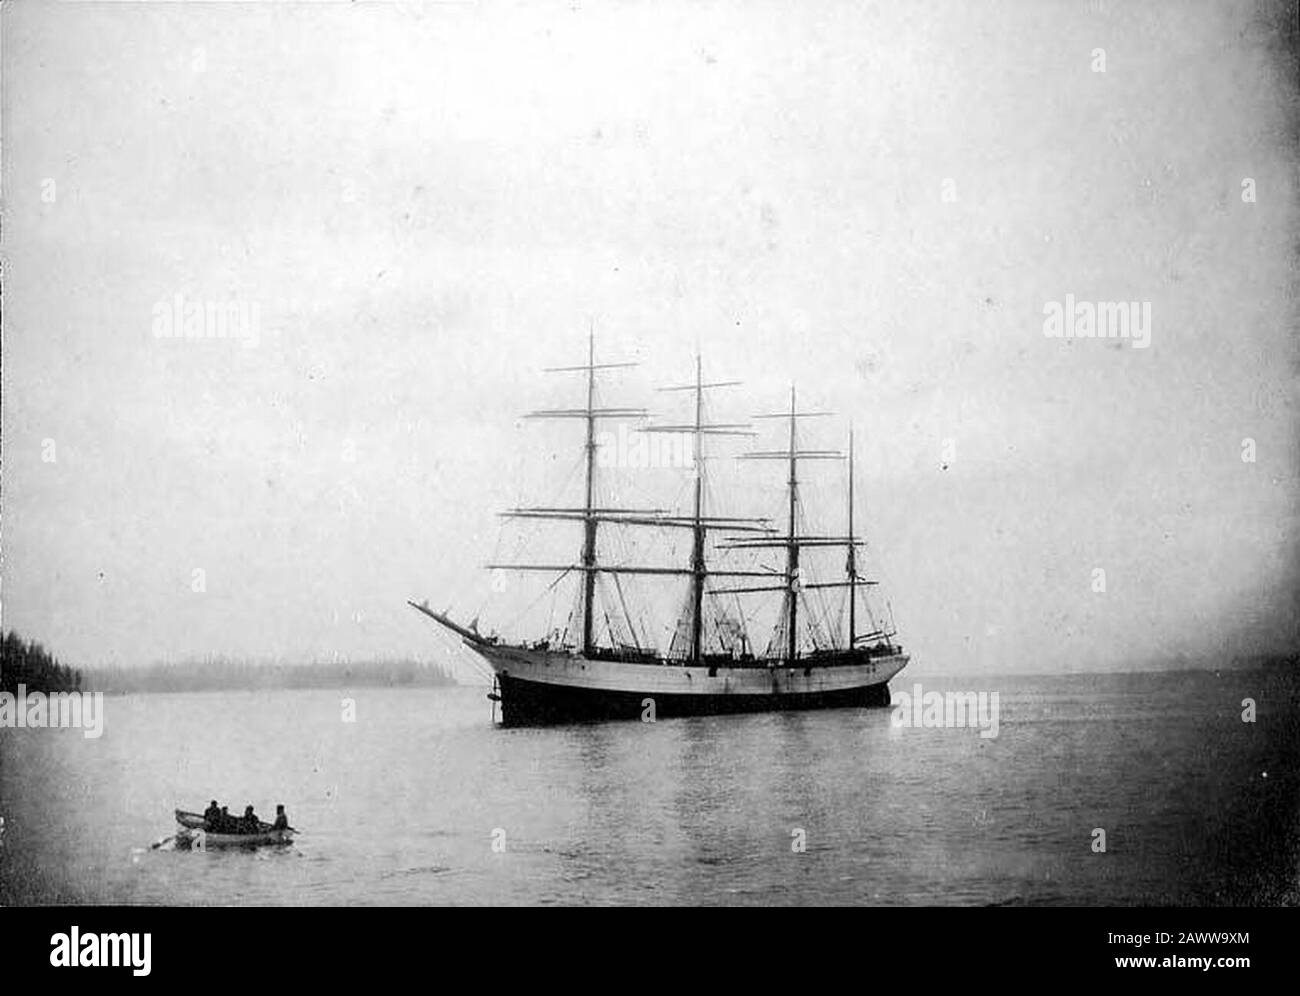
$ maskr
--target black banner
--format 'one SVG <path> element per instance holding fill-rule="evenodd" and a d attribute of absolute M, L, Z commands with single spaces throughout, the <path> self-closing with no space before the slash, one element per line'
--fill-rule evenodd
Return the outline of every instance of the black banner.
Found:
<path fill-rule="evenodd" d="M 1044 978 L 1166 980 L 1202 976 L 1230 985 L 1285 971 L 1293 957 L 1282 949 L 1293 929 L 1286 912 L 1257 909 L 1002 909 L 991 911 L 928 909 L 866 909 L 808 916 L 805 911 L 781 911 L 775 919 L 735 910 L 683 919 L 677 910 L 671 924 L 634 915 L 592 917 L 581 909 L 541 918 L 531 912 L 486 914 L 470 909 L 366 909 L 42 907 L 0 910 L 7 972 L 38 982 L 59 982 L 61 974 L 77 985 L 111 978 L 130 986 L 162 983 L 284 985 L 365 983 L 390 972 L 417 973 L 434 981 L 444 973 L 526 974 L 541 985 L 540 965 L 556 984 L 595 972 L 651 979 L 685 969 L 696 983 L 701 979 L 773 981 L 773 972 L 796 979 L 848 971 L 865 979 L 891 968 L 913 978 L 1005 979 L 1005 973 L 1047 973 Z"/>

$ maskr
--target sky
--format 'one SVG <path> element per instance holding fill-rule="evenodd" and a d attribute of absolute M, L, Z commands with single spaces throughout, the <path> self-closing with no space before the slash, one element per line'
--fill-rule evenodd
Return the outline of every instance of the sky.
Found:
<path fill-rule="evenodd" d="M 404 604 L 411 597 L 490 622 L 519 614 L 526 583 L 494 584 L 482 565 L 518 544 L 499 510 L 564 494 L 581 438 L 574 425 L 527 422 L 524 411 L 581 404 L 581 383 L 541 368 L 583 362 L 590 330 L 600 358 L 641 363 L 608 376 L 604 397 L 681 414 L 655 387 L 688 381 L 698 351 L 709 377 L 744 383 L 711 399 L 724 421 L 782 409 L 795 382 L 801 403 L 837 414 L 808 427 L 810 445 L 838 446 L 852 423 L 868 561 L 918 673 L 1072 672 L 1181 664 L 1210 667 L 1297 648 L 1297 134 L 1296 13 L 1284 4 L 991 2 L 813 3 L 18 4 L 0 12 L 4 283 L 0 599 L 4 623 L 82 667 L 230 656 L 271 659 L 460 658 L 456 645 Z M 1045 313 L 1070 302 L 1133 302 L 1150 307 L 1150 340 L 1048 337 Z M 245 315 L 245 337 L 182 338 L 159 334 L 178 297 Z M 780 514 L 780 476 L 729 459 L 743 448 L 724 443 L 715 464 L 743 505 Z"/>

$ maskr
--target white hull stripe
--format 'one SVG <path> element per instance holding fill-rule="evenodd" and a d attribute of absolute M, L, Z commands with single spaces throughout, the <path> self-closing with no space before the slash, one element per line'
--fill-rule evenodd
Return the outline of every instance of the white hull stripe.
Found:
<path fill-rule="evenodd" d="M 901 654 L 876 658 L 860 664 L 821 666 L 807 662 L 795 667 L 719 667 L 711 678 L 707 666 L 654 665 L 589 659 L 577 655 L 499 646 L 473 646 L 497 672 L 507 672 L 510 677 L 531 682 L 598 691 L 674 695 L 759 695 L 833 692 L 884 684 L 907 665 L 910 657 Z"/>

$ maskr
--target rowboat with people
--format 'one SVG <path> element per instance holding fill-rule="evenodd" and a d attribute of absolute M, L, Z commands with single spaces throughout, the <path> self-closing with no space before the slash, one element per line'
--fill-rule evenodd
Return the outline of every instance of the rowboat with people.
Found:
<path fill-rule="evenodd" d="M 247 822 L 240 818 L 228 817 L 223 821 L 198 813 L 178 809 L 174 811 L 178 827 L 175 837 L 176 846 L 181 849 L 220 847 L 250 847 L 284 845 L 291 843 L 296 830 L 288 826 L 281 807 L 275 824 L 255 819 Z"/>

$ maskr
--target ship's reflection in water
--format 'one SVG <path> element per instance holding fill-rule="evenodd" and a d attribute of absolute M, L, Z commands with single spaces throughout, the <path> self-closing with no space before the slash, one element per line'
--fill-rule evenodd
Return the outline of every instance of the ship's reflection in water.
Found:
<path fill-rule="evenodd" d="M 832 710 L 503 730 L 489 725 L 484 690 L 354 690 L 356 723 L 340 722 L 339 695 L 323 691 L 107 698 L 105 733 L 96 741 L 62 730 L 0 730 L 5 833 L 0 852 L 0 899 L 7 903 L 398 903 L 800 904 L 1240 902 L 1281 897 L 1290 865 L 1282 850 L 1295 842 L 1296 726 L 1285 713 L 1296 693 L 1279 674 L 986 680 L 973 687 L 927 681 L 927 688 L 1000 691 L 1002 721 L 997 738 L 981 738 L 975 729 L 893 729 L 890 710 Z M 283 801 L 304 833 L 294 847 L 265 853 L 193 854 L 149 850 L 149 843 L 171 832 L 173 807 L 194 808 L 214 796 L 264 808 Z M 1257 724 L 1242 724 L 1240 701 L 1248 693 L 1260 704 Z M 1107 828 L 1107 854 L 1092 852 L 1093 830 Z"/>

